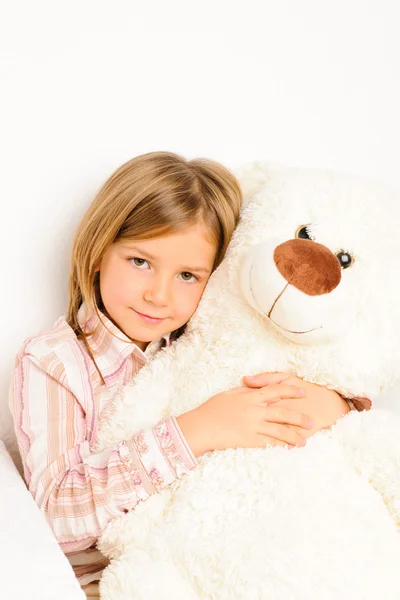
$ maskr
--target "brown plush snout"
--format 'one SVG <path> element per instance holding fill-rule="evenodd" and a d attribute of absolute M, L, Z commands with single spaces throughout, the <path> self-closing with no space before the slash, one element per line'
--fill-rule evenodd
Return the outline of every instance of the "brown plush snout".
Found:
<path fill-rule="evenodd" d="M 341 266 L 336 256 L 325 246 L 313 241 L 305 239 L 294 239 L 285 242 L 276 247 L 274 253 L 274 259 L 277 269 L 288 282 L 299 290 L 310 296 L 315 296 L 329 293 L 337 287 L 341 279 Z"/>

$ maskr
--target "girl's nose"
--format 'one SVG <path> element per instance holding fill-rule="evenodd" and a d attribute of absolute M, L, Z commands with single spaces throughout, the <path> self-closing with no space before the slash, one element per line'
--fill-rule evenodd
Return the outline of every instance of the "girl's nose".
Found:
<path fill-rule="evenodd" d="M 169 296 L 170 296 L 169 283 L 165 279 L 159 278 L 154 278 L 151 283 L 147 288 L 144 295 L 144 299 L 149 302 L 157 306 L 165 306 L 168 304 Z"/>

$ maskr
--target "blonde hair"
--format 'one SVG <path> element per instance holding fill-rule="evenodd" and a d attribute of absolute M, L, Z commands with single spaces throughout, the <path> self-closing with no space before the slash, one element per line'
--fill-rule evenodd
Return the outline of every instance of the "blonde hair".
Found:
<path fill-rule="evenodd" d="M 201 220 L 206 226 L 217 245 L 217 249 L 214 270 L 222 260 L 238 220 L 242 198 L 241 189 L 235 177 L 222 165 L 207 159 L 187 160 L 175 154 L 166 152 L 151 152 L 137 157 L 125 163 L 113 173 L 100 190 L 81 221 L 73 243 L 69 284 L 69 305 L 67 315 L 68 323 L 79 337 L 86 337 L 78 322 L 78 310 L 83 303 L 96 309 L 101 301 L 98 282 L 98 267 L 105 252 L 111 244 L 121 240 L 148 239 L 176 232 Z"/>

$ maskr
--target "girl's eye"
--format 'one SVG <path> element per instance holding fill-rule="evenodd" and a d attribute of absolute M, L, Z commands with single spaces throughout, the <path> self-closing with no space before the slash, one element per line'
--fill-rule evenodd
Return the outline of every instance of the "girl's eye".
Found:
<path fill-rule="evenodd" d="M 196 281 L 197 279 L 192 273 L 188 272 L 184 272 L 180 274 L 180 276 L 184 281 L 189 282 Z"/>
<path fill-rule="evenodd" d="M 145 259 L 135 257 L 130 259 L 131 261 L 137 268 L 142 269 L 148 268 L 149 264 Z"/>

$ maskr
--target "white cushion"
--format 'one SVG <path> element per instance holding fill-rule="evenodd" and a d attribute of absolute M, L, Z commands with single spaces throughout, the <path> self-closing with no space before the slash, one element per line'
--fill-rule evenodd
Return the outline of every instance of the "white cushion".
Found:
<path fill-rule="evenodd" d="M 0 568 L 1 574 L 0 597 L 6 600 L 47 600 L 51 599 L 62 600 L 84 600 L 85 596 L 76 579 L 69 563 L 59 546 L 44 517 L 37 507 L 3 444 L 0 439 Z"/>

